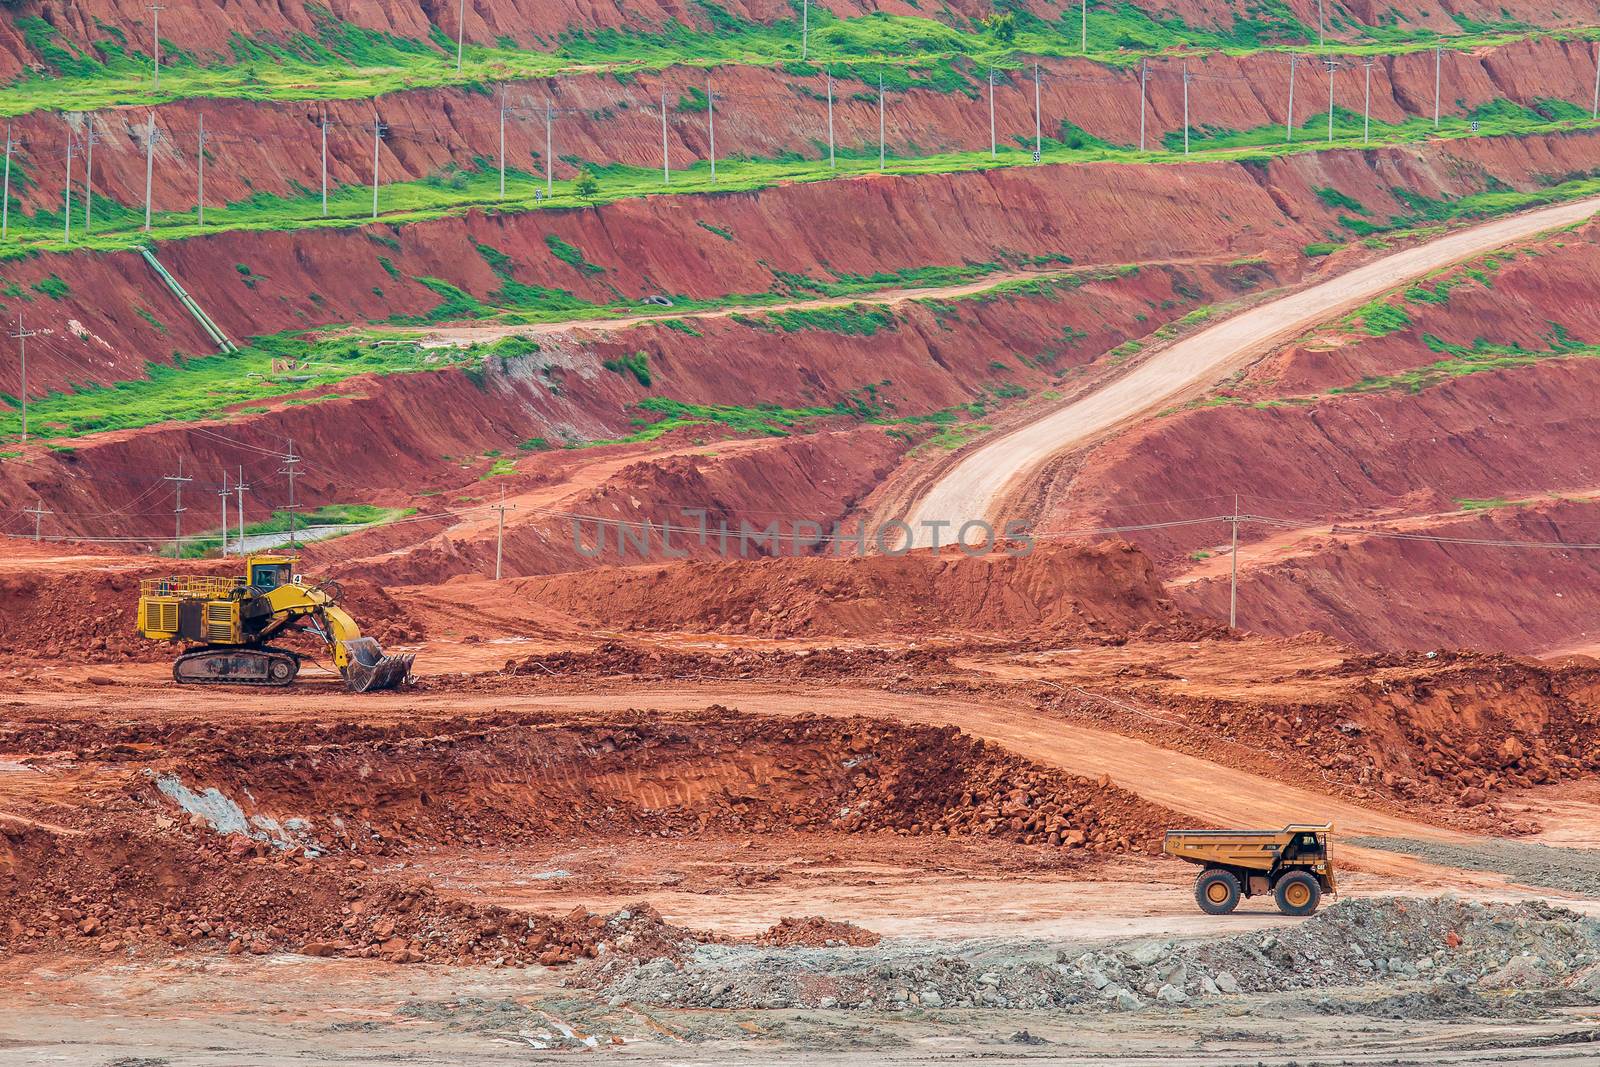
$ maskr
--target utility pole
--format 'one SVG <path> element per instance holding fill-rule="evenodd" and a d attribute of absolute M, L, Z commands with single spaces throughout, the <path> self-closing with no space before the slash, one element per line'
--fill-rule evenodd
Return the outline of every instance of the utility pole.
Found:
<path fill-rule="evenodd" d="M 668 150 L 667 116 L 665 94 L 664 90 L 661 95 L 660 109 L 661 119 L 663 167 L 663 185 L 670 184 L 670 170 Z"/>
<path fill-rule="evenodd" d="M 499 196 L 502 201 L 505 197 L 506 175 L 505 123 L 507 110 L 505 90 L 502 86 L 499 114 Z"/>
<path fill-rule="evenodd" d="M 325 104 L 324 105 L 319 124 L 321 137 L 321 179 L 322 213 L 323 217 L 328 217 L 328 182 L 327 159 L 327 137 L 328 123 Z"/>
<path fill-rule="evenodd" d="M 296 545 L 296 521 L 298 506 L 296 501 L 295 480 L 298 475 L 297 465 L 301 462 L 301 458 L 295 454 L 292 439 L 283 460 L 285 467 L 278 472 L 287 476 L 289 489 L 289 503 L 286 509 L 290 516 L 289 529 L 291 551 Z"/>
<path fill-rule="evenodd" d="M 1334 137 L 1334 76 L 1339 63 L 1334 59 L 1330 57 L 1324 59 L 1328 81 L 1327 141 L 1332 144 Z"/>
<path fill-rule="evenodd" d="M 991 140 L 991 158 L 996 160 L 997 156 L 994 91 L 994 68 L 990 65 L 988 77 L 988 99 L 989 121 Z"/>
<path fill-rule="evenodd" d="M 23 509 L 24 512 L 33 515 L 35 519 L 35 534 L 34 539 L 37 543 L 42 539 L 41 532 L 41 521 L 43 516 L 47 514 L 54 514 L 51 510 L 43 507 L 42 499 L 36 499 L 36 505 L 32 508 Z"/>
<path fill-rule="evenodd" d="M 805 61 L 808 57 L 809 17 L 809 0 L 803 0 L 802 13 L 802 60 Z"/>
<path fill-rule="evenodd" d="M 1182 64 L 1183 98 L 1183 112 L 1184 134 L 1183 140 L 1185 158 L 1190 154 L 1189 95 L 1189 88 L 1190 78 L 1187 66 L 1187 59 L 1185 58 Z"/>
<path fill-rule="evenodd" d="M 178 475 L 164 476 L 163 480 L 173 482 L 175 489 L 175 502 L 174 506 L 175 526 L 174 551 L 175 556 L 181 552 L 182 537 L 181 530 L 181 515 L 186 510 L 181 503 L 181 496 L 184 484 L 194 479 L 183 475 L 183 461 L 180 455 L 178 462 Z"/>
<path fill-rule="evenodd" d="M 4 239 L 8 233 L 9 211 L 9 184 L 13 143 L 11 136 L 11 125 L 8 121 L 6 128 L 3 189 L 0 189 L 0 239 Z"/>
<path fill-rule="evenodd" d="M 153 69 L 153 88 L 159 89 L 160 48 L 159 25 L 159 12 L 165 8 L 158 3 L 152 3 L 148 5 L 153 14 L 153 42 L 154 46 Z"/>
<path fill-rule="evenodd" d="M 152 209 L 153 169 L 153 149 L 159 135 L 155 125 L 153 110 L 149 113 L 146 140 L 146 154 L 147 158 L 146 177 L 146 207 L 144 227 L 145 233 L 151 230 Z"/>
<path fill-rule="evenodd" d="M 19 394 L 21 413 L 21 440 L 26 443 L 28 436 L 27 413 L 28 386 L 25 342 L 28 337 L 35 336 L 38 331 L 27 330 L 23 324 L 22 314 L 19 309 L 17 321 L 17 332 L 12 335 L 19 342 L 19 355 L 21 384 Z"/>
<path fill-rule="evenodd" d="M 1592 121 L 1600 119 L 1600 44 L 1597 44 L 1595 52 L 1596 58 L 1596 72 L 1591 117 Z"/>
<path fill-rule="evenodd" d="M 204 226 L 204 188 L 205 134 L 203 120 L 203 112 L 198 117 L 197 156 L 197 225 Z"/>
<path fill-rule="evenodd" d="M 70 244 L 71 203 L 71 184 L 72 160 L 74 145 L 70 125 L 67 130 L 66 167 L 66 179 L 64 189 L 64 242 Z"/>
<path fill-rule="evenodd" d="M 827 71 L 827 106 L 829 157 L 830 169 L 836 169 L 833 85 L 833 79 L 830 66 Z"/>
<path fill-rule="evenodd" d="M 1140 127 L 1139 148 L 1142 153 L 1146 148 L 1147 79 L 1148 75 L 1148 56 L 1142 60 L 1140 78 Z"/>
<path fill-rule="evenodd" d="M 1438 129 L 1440 122 L 1440 76 L 1442 49 L 1436 45 L 1435 52 L 1435 100 L 1433 126 Z"/>
<path fill-rule="evenodd" d="M 1324 0 L 1318 0 L 1318 15 L 1319 19 L 1318 28 L 1318 45 L 1319 49 L 1324 47 L 1325 41 L 1324 37 L 1326 20 L 1325 15 L 1325 5 Z"/>
<path fill-rule="evenodd" d="M 493 509 L 497 511 L 497 541 L 494 579 L 501 580 L 502 572 L 504 521 L 506 510 L 516 510 L 516 505 L 508 505 L 504 504 L 505 490 L 502 484 L 500 491 L 500 503 Z"/>
<path fill-rule="evenodd" d="M 708 71 L 706 84 L 708 128 L 710 175 L 712 181 L 716 180 L 716 156 L 714 122 L 714 93 L 710 75 Z"/>
<path fill-rule="evenodd" d="M 1286 123 L 1286 143 L 1292 142 L 1293 135 L 1295 77 L 1297 61 L 1297 56 L 1291 52 L 1290 57 L 1291 62 L 1289 80 L 1288 113 Z"/>
<path fill-rule="evenodd" d="M 1363 130 L 1363 143 L 1367 145 L 1370 141 L 1370 89 L 1371 71 L 1373 64 L 1373 59 L 1369 57 L 1364 60 L 1365 74 L 1364 103 Z"/>
<path fill-rule="evenodd" d="M 1035 89 L 1035 139 L 1034 160 L 1037 164 L 1041 159 L 1042 147 L 1042 126 L 1039 65 L 1036 60 L 1034 73 Z"/>
<path fill-rule="evenodd" d="M 1235 629 L 1237 624 L 1237 597 L 1239 498 L 1235 493 L 1232 527 L 1231 572 L 1230 581 L 1230 605 L 1229 626 L 1230 630 Z"/>
<path fill-rule="evenodd" d="M 1087 0 L 1081 0 L 1081 53 L 1087 55 Z"/>
<path fill-rule="evenodd" d="M 227 475 L 224 468 L 221 486 L 217 492 L 221 503 L 221 542 L 220 555 L 225 558 L 228 554 L 228 499 L 230 492 L 227 482 Z"/>
<path fill-rule="evenodd" d="M 386 127 L 375 114 L 374 123 L 373 161 L 372 172 L 372 218 L 376 220 L 378 213 L 379 149 L 382 135 Z"/>
<path fill-rule="evenodd" d="M 238 469 L 234 490 L 236 497 L 236 512 L 239 554 L 242 555 L 246 554 L 244 511 L 244 494 L 250 487 L 245 483 L 241 464 Z"/>
<path fill-rule="evenodd" d="M 86 238 L 90 235 L 92 223 L 93 171 L 93 155 L 92 150 L 97 139 L 93 124 L 95 114 L 91 112 L 86 117 L 85 148 L 86 154 L 85 201 L 84 234 Z"/>
<path fill-rule="evenodd" d="M 881 173 L 885 168 L 885 159 L 886 155 L 885 144 L 884 92 L 883 77 L 880 71 L 879 80 L 878 108 L 880 123 L 880 162 L 879 169 Z"/>
<path fill-rule="evenodd" d="M 547 97 L 546 120 L 546 151 L 545 155 L 547 184 L 546 189 L 546 198 L 553 197 L 553 157 L 552 153 L 553 123 L 553 109 L 551 101 Z"/>
<path fill-rule="evenodd" d="M 463 62 L 464 32 L 464 12 L 465 0 L 458 0 L 458 42 L 457 71 L 461 73 Z"/>

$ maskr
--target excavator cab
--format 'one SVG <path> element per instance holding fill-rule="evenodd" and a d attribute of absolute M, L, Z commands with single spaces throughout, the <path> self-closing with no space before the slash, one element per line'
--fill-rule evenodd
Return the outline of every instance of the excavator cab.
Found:
<path fill-rule="evenodd" d="M 264 556 L 266 557 L 251 557 L 248 567 L 248 586 L 260 593 L 266 593 L 291 581 L 293 559 L 288 557 Z"/>
<path fill-rule="evenodd" d="M 266 554 L 247 557 L 244 577 L 178 576 L 144 580 L 141 584 L 138 618 L 139 632 L 152 639 L 194 643 L 173 665 L 174 680 L 184 684 L 289 685 L 298 673 L 303 654 L 267 644 L 274 638 L 293 631 L 313 634 L 321 639 L 350 692 L 364 692 L 395 687 L 409 677 L 414 655 L 385 655 L 375 639 L 363 635 L 355 620 L 339 605 L 338 583 L 307 584 L 294 574 L 297 556 Z"/>

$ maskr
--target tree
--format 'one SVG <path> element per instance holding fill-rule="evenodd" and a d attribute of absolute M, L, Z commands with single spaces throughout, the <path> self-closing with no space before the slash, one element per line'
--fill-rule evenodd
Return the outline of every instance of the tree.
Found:
<path fill-rule="evenodd" d="M 1000 43 L 1009 44 L 1014 41 L 1016 33 L 1016 21 L 1013 13 L 1008 11 L 992 15 L 982 20 L 984 27 L 991 36 Z"/>
<path fill-rule="evenodd" d="M 599 190 L 599 182 L 587 168 L 580 172 L 574 187 L 576 194 L 581 198 L 593 204 L 597 197 Z"/>

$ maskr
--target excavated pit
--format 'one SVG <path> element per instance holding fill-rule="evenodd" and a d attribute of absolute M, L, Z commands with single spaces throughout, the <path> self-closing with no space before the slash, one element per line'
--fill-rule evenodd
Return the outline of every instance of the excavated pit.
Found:
<path fill-rule="evenodd" d="M 417 868 L 468 853 L 506 855 L 555 843 L 598 845 L 643 837 L 667 840 L 816 834 L 835 840 L 866 834 L 987 839 L 1068 853 L 1150 853 L 1172 815 L 1115 787 L 1040 767 L 951 728 L 894 725 L 867 719 L 754 717 L 716 707 L 676 718 L 641 711 L 605 719 L 532 719 L 507 716 L 387 726 L 18 728 L 3 743 L 9 773 L 0 784 L 0 890 L 16 905 L 0 936 L 0 954 L 66 946 L 83 951 L 292 951 L 412 960 L 563 962 L 592 953 L 619 930 L 668 936 L 648 908 L 610 925 L 582 909 L 561 917 L 528 914 L 487 903 L 458 883 L 446 896 Z"/>

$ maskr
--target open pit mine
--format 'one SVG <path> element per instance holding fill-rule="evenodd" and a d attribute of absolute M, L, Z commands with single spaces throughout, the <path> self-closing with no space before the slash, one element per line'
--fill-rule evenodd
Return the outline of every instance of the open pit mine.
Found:
<path fill-rule="evenodd" d="M 546 1063 L 559 1054 L 646 1064 L 1172 1063 L 1565 1067 L 1600 1060 L 1600 9 L 1566 0 L 1174 0 L 699 0 L 689 3 L 2 0 L 0 50 L 0 1067 Z"/>

